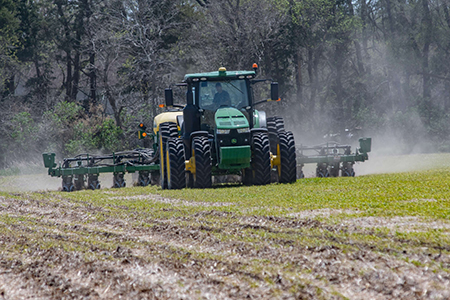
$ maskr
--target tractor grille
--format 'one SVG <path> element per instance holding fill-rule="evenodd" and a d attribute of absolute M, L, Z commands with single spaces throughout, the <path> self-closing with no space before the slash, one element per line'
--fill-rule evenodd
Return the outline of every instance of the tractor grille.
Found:
<path fill-rule="evenodd" d="M 217 134 L 216 139 L 219 146 L 236 146 L 249 145 L 250 143 L 250 133 L 241 133 L 239 134 L 236 129 L 232 129 L 229 134 Z"/>

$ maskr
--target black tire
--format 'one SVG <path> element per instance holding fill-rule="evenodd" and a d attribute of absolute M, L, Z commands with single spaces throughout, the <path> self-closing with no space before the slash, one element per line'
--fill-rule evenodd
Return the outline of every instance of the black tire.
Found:
<path fill-rule="evenodd" d="M 164 122 L 159 125 L 159 137 L 158 144 L 159 148 L 160 166 L 160 185 L 162 189 L 168 189 L 168 184 L 166 168 L 166 158 L 167 160 L 166 153 L 166 145 L 169 138 L 174 137 L 178 137 L 178 132 L 176 124 L 171 122 Z"/>
<path fill-rule="evenodd" d="M 101 188 L 100 183 L 98 179 L 98 174 L 94 174 L 92 175 L 88 175 L 88 188 L 93 190 Z"/>
<path fill-rule="evenodd" d="M 116 173 L 118 174 L 114 174 L 113 179 L 113 187 L 116 188 L 121 188 L 126 186 L 126 183 L 124 177 L 124 173 Z"/>
<path fill-rule="evenodd" d="M 353 168 L 353 164 L 346 162 L 348 163 L 343 163 L 342 172 L 342 176 L 345 177 L 354 177 L 355 175 L 354 169 Z"/>
<path fill-rule="evenodd" d="M 203 136 L 199 136 L 192 139 L 192 155 L 195 160 L 195 174 L 193 174 L 193 188 L 208 188 L 212 187 L 212 174 L 211 157 L 210 144 L 207 137 Z"/>
<path fill-rule="evenodd" d="M 338 177 L 339 175 L 339 163 L 334 163 L 329 166 L 329 173 L 331 177 Z"/>
<path fill-rule="evenodd" d="M 252 138 L 252 160 L 251 164 L 252 170 L 252 183 L 255 185 L 265 185 L 271 183 L 271 177 L 270 172 L 271 170 L 270 153 L 269 139 L 267 134 L 259 132 L 254 134 Z"/>
<path fill-rule="evenodd" d="M 280 160 L 279 183 L 294 183 L 297 178 L 296 174 L 297 168 L 295 147 L 295 143 L 293 134 L 289 131 L 290 132 L 280 132 L 279 135 L 280 145 L 279 143 L 280 149 Z"/>
<path fill-rule="evenodd" d="M 316 176 L 320 178 L 329 177 L 330 175 L 328 169 L 328 165 L 325 163 L 319 163 L 316 169 Z"/>
<path fill-rule="evenodd" d="M 275 116 L 276 117 L 271 117 L 267 118 L 267 128 L 269 133 L 270 151 L 274 154 L 278 153 L 277 152 L 277 146 L 279 143 L 279 135 L 280 133 L 285 131 L 283 118 Z"/>
<path fill-rule="evenodd" d="M 168 189 L 181 189 L 186 187 L 185 162 L 185 157 L 184 146 L 183 142 L 181 138 L 170 138 L 167 143 L 167 152 L 166 154 L 167 158 L 166 163 L 167 169 Z"/>
<path fill-rule="evenodd" d="M 274 120 L 270 120 L 269 121 L 270 117 L 267 121 L 268 137 L 269 135 L 270 151 L 274 154 L 278 153 L 277 152 L 277 146 L 279 142 L 278 136 L 278 132 L 276 126 L 276 124 Z"/>
<path fill-rule="evenodd" d="M 275 117 L 271 117 L 267 118 L 267 122 L 273 122 L 275 125 L 277 132 L 285 131 L 284 125 L 284 121 L 282 117 L 274 116 Z"/>
<path fill-rule="evenodd" d="M 73 179 L 72 176 L 63 176 L 62 179 L 62 191 L 66 192 L 70 192 L 74 191 Z"/>

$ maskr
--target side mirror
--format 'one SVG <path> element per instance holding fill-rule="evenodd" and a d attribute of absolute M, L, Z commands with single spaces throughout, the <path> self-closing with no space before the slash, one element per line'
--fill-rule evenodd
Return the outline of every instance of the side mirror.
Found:
<path fill-rule="evenodd" d="M 165 91 L 165 97 L 166 107 L 172 107 L 173 105 L 173 90 L 170 88 L 166 88 Z"/>
<path fill-rule="evenodd" d="M 272 82 L 271 85 L 271 100 L 273 101 L 277 101 L 279 98 L 278 87 L 278 83 L 276 82 Z"/>

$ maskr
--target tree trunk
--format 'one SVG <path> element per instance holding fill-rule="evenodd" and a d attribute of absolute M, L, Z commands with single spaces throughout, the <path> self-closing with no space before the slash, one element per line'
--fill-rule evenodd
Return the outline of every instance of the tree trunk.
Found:
<path fill-rule="evenodd" d="M 7 94 L 12 95 L 14 94 L 15 90 L 15 75 L 11 75 L 9 79 L 7 81 L 6 86 Z"/>
<path fill-rule="evenodd" d="M 66 90 L 66 94 L 67 100 L 72 99 L 71 97 L 72 95 L 72 83 L 73 79 L 72 74 L 72 61 L 71 54 L 70 50 L 67 50 L 66 53 L 66 73 L 67 75 L 65 85 Z"/>
<path fill-rule="evenodd" d="M 424 13 L 422 22 L 424 30 L 424 43 L 422 55 L 422 61 L 423 83 L 423 96 L 424 100 L 428 102 L 431 97 L 430 77 L 429 70 L 429 51 L 431 42 L 432 26 L 432 21 L 430 12 L 428 4 L 428 0 L 422 0 L 422 8 Z"/>
<path fill-rule="evenodd" d="M 78 92 L 80 77 L 80 54 L 78 49 L 76 49 L 75 52 L 73 64 L 73 79 L 72 84 L 71 97 L 72 101 L 76 101 Z"/>
<path fill-rule="evenodd" d="M 342 44 L 337 44 L 335 47 L 334 58 L 334 62 L 336 74 L 333 87 L 333 91 L 335 95 L 336 105 L 337 103 L 336 111 L 336 115 L 337 115 L 335 119 L 339 121 L 339 130 L 344 129 L 341 128 L 344 124 L 341 122 L 345 120 L 344 97 L 344 92 L 342 84 L 343 71 L 344 47 Z"/>
<path fill-rule="evenodd" d="M 97 87 L 96 80 L 97 80 L 96 76 L 95 63 L 95 53 L 92 52 L 90 55 L 89 61 L 90 65 L 89 78 L 90 76 L 90 98 L 93 105 L 96 105 L 97 103 L 96 91 Z"/>

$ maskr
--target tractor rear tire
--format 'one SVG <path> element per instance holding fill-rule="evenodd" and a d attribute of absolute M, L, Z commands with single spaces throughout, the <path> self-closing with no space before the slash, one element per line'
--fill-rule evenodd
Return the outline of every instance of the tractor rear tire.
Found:
<path fill-rule="evenodd" d="M 208 188 L 212 187 L 212 174 L 211 155 L 210 144 L 208 138 L 204 136 L 197 136 L 192 139 L 192 147 L 191 147 L 195 161 L 195 172 L 193 175 L 193 188 Z"/>
<path fill-rule="evenodd" d="M 252 183 L 255 185 L 266 185 L 271 183 L 271 177 L 270 173 L 271 169 L 270 154 L 270 148 L 268 135 L 264 133 L 259 132 L 254 134 L 252 138 L 252 160 L 251 164 L 252 170 Z"/>
<path fill-rule="evenodd" d="M 270 151 L 274 154 L 278 153 L 277 152 L 277 146 L 279 143 L 279 135 L 280 133 L 285 131 L 283 118 L 275 116 L 276 117 L 271 117 L 267 118 L 267 127 L 269 134 L 270 147 Z"/>
<path fill-rule="evenodd" d="M 170 138 L 168 141 L 166 146 L 167 150 L 166 154 L 167 158 L 166 163 L 167 169 L 168 189 L 181 189 L 186 187 L 185 163 L 185 159 L 184 144 L 182 139 L 177 137 L 178 138 Z"/>
<path fill-rule="evenodd" d="M 271 117 L 267 118 L 267 122 L 274 122 L 275 126 L 277 130 L 277 132 L 285 131 L 284 125 L 284 121 L 282 117 L 274 116 L 275 117 Z"/>
<path fill-rule="evenodd" d="M 278 133 L 275 122 L 274 120 L 270 120 L 269 121 L 270 117 L 267 121 L 268 137 L 269 135 L 270 151 L 274 154 L 278 153 L 277 152 L 277 146 L 279 142 Z"/>
<path fill-rule="evenodd" d="M 164 122 L 159 125 L 159 139 L 158 143 L 159 145 L 160 167 L 160 185 L 162 189 L 167 189 L 168 187 L 167 173 L 166 160 L 167 160 L 166 153 L 166 145 L 169 138 L 174 137 L 178 137 L 178 132 L 176 124 L 171 122 Z"/>
<path fill-rule="evenodd" d="M 279 183 L 292 183 L 296 182 L 296 175 L 297 167 L 294 136 L 291 131 L 287 132 L 280 132 L 279 135 L 280 144 L 279 142 L 280 152 L 280 162 Z"/>

